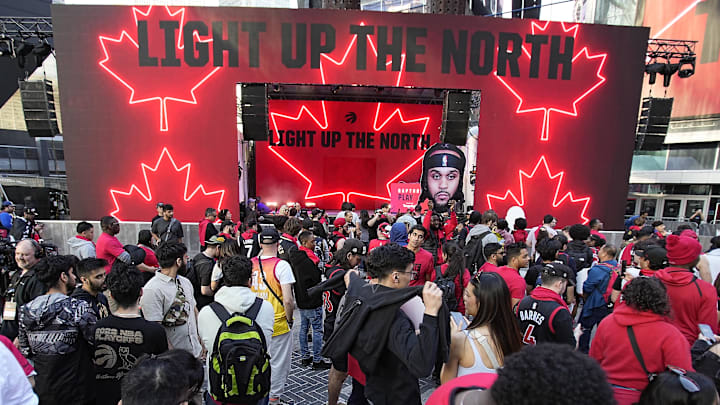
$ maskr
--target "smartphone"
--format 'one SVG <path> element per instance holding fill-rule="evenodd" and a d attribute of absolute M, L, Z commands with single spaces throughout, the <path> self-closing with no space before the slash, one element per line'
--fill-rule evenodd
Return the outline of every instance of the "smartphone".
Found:
<path fill-rule="evenodd" d="M 459 325 L 459 329 L 461 330 L 465 330 L 467 328 L 467 324 L 465 319 L 462 315 L 461 313 L 455 311 L 451 311 L 450 314 L 457 325 Z"/>
<path fill-rule="evenodd" d="M 712 343 L 715 343 L 715 336 L 710 326 L 706 324 L 698 324 L 701 334 Z"/>

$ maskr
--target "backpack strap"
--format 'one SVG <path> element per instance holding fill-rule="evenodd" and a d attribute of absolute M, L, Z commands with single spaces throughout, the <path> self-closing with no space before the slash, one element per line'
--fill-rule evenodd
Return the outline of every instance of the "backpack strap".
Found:
<path fill-rule="evenodd" d="M 213 311 L 220 320 L 222 324 L 225 324 L 226 322 L 231 316 L 225 308 L 220 303 L 216 302 L 213 302 L 209 305 Z"/>
<path fill-rule="evenodd" d="M 259 269 L 264 283 L 268 289 L 278 301 L 281 305 L 283 305 L 283 301 L 279 296 L 271 287 L 267 281 L 262 263 L 261 258 L 262 257 L 258 256 L 258 261 L 260 269 Z"/>
<path fill-rule="evenodd" d="M 700 287 L 698 283 L 697 282 L 697 276 L 693 276 L 693 280 L 692 281 L 696 287 L 701 298 L 703 295 Z"/>
<path fill-rule="evenodd" d="M 656 375 L 649 372 L 646 366 L 638 345 L 632 326 L 627 326 L 627 332 L 633 351 L 643 370 L 646 373 L 648 380 L 652 381 Z"/>
<path fill-rule="evenodd" d="M 255 321 L 256 318 L 262 306 L 263 301 L 260 297 L 256 297 L 254 302 L 250 308 L 245 312 L 245 316 L 254 321 Z"/>
<path fill-rule="evenodd" d="M 441 270 L 441 266 L 435 266 L 436 281 L 443 277 Z"/>

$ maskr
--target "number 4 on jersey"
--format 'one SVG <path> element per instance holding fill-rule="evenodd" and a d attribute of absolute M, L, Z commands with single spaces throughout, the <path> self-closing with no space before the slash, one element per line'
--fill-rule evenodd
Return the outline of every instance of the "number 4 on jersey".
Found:
<path fill-rule="evenodd" d="M 523 343 L 530 345 L 534 345 L 536 344 L 536 340 L 532 335 L 535 325 L 528 325 L 528 326 L 525 331 L 523 337 Z"/>

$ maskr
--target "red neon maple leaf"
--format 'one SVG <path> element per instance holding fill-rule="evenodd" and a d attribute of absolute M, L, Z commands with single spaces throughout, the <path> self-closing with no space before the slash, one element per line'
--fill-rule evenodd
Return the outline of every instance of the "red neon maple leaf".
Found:
<path fill-rule="evenodd" d="M 549 45 L 544 45 L 542 49 L 543 58 L 540 63 L 539 78 L 528 79 L 524 77 L 516 78 L 509 76 L 500 77 L 494 71 L 494 75 L 512 95 L 518 99 L 516 113 L 543 112 L 543 123 L 540 141 L 548 141 L 550 130 L 550 114 L 554 112 L 575 117 L 578 115 L 577 104 L 585 98 L 607 80 L 601 73 L 608 54 L 602 54 L 590 55 L 589 50 L 585 47 L 576 52 L 572 60 L 572 80 L 561 80 L 561 72 L 558 68 L 558 79 L 548 79 L 547 69 L 549 65 Z M 575 25 L 566 27 L 564 22 L 559 24 L 548 22 L 543 26 L 536 22 L 531 23 L 532 35 L 542 31 L 550 36 L 555 35 L 566 36 L 570 33 L 576 39 L 579 26 Z M 523 55 L 520 59 L 520 66 L 522 74 L 527 74 L 529 70 L 530 58 L 530 51 L 523 46 Z M 552 100 L 547 96 L 552 94 Z"/>
<path fill-rule="evenodd" d="M 562 224 L 587 223 L 590 219 L 585 215 L 591 199 L 587 197 L 576 198 L 571 191 L 563 193 L 563 183 L 565 172 L 561 170 L 553 175 L 545 156 L 541 156 L 534 168 L 529 174 L 523 170 L 519 170 L 518 174 L 519 180 L 519 194 L 509 189 L 502 196 L 488 193 L 486 195 L 488 206 L 496 211 L 502 216 L 513 206 L 522 207 L 530 224 L 540 221 L 544 215 L 551 214 L 559 218 Z"/>
<path fill-rule="evenodd" d="M 172 101 L 190 104 L 197 104 L 195 91 L 221 68 L 211 66 L 192 68 L 176 68 L 160 66 L 160 61 L 164 56 L 164 40 L 158 25 L 160 20 L 177 20 L 180 28 L 176 33 L 178 38 L 176 46 L 176 57 L 182 60 L 184 47 L 182 31 L 185 15 L 185 7 L 172 12 L 168 6 L 162 7 L 151 6 L 144 11 L 133 6 L 134 25 L 131 29 L 122 31 L 118 37 L 98 36 L 103 53 L 103 57 L 98 64 L 120 83 L 130 90 L 129 105 L 156 101 L 159 105 L 160 131 L 168 131 L 167 102 Z M 134 35 L 137 31 L 137 20 L 146 20 L 148 27 L 148 40 L 150 56 L 158 58 L 158 67 L 140 67 L 138 59 L 138 42 Z M 196 30 L 194 36 L 198 42 L 211 42 L 212 38 L 202 39 Z M 159 50 L 163 50 L 161 54 L 152 54 Z M 168 73 L 170 68 L 172 74 Z"/>
<path fill-rule="evenodd" d="M 224 198 L 225 190 L 206 191 L 204 186 L 200 184 L 191 190 L 191 163 L 178 167 L 167 148 L 163 149 L 154 167 L 144 163 L 140 164 L 144 180 L 140 185 L 133 184 L 125 191 L 114 189 L 109 190 L 115 208 L 110 214 L 120 219 L 129 220 L 147 220 L 149 214 L 154 213 L 156 202 L 164 202 L 173 204 L 175 209 L 175 217 L 182 221 L 197 221 L 207 207 L 214 207 L 220 209 Z"/>

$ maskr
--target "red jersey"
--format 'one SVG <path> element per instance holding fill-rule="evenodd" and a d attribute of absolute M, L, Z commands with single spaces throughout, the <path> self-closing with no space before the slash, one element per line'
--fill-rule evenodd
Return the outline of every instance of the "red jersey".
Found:
<path fill-rule="evenodd" d="M 493 267 L 489 267 L 484 271 L 498 273 L 503 278 L 509 289 L 512 298 L 517 299 L 521 299 L 525 297 L 526 291 L 526 285 L 525 281 L 515 269 L 505 266 L 498 268 L 496 266 L 490 265 Z"/>
<path fill-rule="evenodd" d="M 385 245 L 389 243 L 389 239 L 383 239 L 385 240 L 378 239 L 374 239 L 369 242 L 368 252 L 373 250 L 374 248 Z"/>
<path fill-rule="evenodd" d="M 431 253 L 427 251 L 422 248 L 415 254 L 415 260 L 413 270 L 418 273 L 417 280 L 411 280 L 409 286 L 420 286 L 424 285 L 425 281 L 430 280 L 430 276 L 434 271 L 434 259 Z"/>

